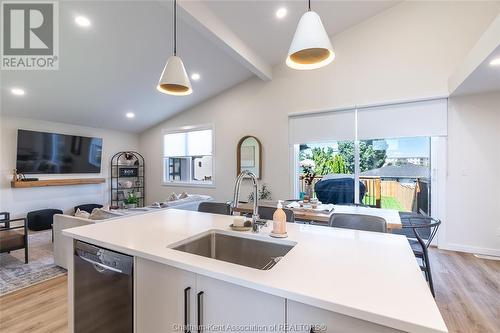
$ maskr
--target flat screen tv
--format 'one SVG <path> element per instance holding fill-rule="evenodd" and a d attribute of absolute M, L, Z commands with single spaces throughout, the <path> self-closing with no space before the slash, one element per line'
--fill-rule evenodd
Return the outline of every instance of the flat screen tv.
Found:
<path fill-rule="evenodd" d="M 100 173 L 101 169 L 102 145 L 102 138 L 97 138 L 31 131 L 19 129 L 17 139 L 17 157 L 16 168 L 18 173 L 31 174 L 58 174 L 81 173 Z"/>

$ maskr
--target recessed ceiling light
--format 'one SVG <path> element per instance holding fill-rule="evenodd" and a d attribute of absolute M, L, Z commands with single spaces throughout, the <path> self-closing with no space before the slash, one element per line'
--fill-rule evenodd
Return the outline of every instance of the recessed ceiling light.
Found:
<path fill-rule="evenodd" d="M 91 24 L 90 20 L 87 17 L 83 16 L 76 16 L 75 18 L 75 22 L 78 26 L 83 27 L 89 27 Z"/>
<path fill-rule="evenodd" d="M 22 96 L 25 95 L 25 91 L 23 89 L 19 88 L 12 88 L 11 91 L 11 93 L 18 96 Z"/>
<path fill-rule="evenodd" d="M 491 60 L 489 64 L 492 66 L 500 66 L 500 57 L 496 58 L 492 60 Z"/>
<path fill-rule="evenodd" d="M 135 117 L 135 114 L 132 112 L 127 112 L 126 115 L 127 118 L 131 119 Z"/>
<path fill-rule="evenodd" d="M 196 81 L 200 79 L 201 77 L 199 73 L 192 73 L 191 78 L 192 80 Z"/>
<path fill-rule="evenodd" d="M 287 9 L 283 7 L 279 8 L 276 12 L 276 16 L 279 20 L 280 19 L 284 18 L 287 14 Z"/>

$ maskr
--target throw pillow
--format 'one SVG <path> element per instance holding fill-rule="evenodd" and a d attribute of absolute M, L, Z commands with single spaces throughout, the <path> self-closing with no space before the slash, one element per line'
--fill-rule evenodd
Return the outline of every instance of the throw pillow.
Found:
<path fill-rule="evenodd" d="M 120 216 L 124 216 L 123 215 L 122 213 L 114 212 L 100 208 L 95 208 L 90 215 L 89 219 L 90 218 L 92 220 L 101 220 L 108 219 Z"/>
<path fill-rule="evenodd" d="M 77 211 L 76 211 L 74 216 L 76 217 L 88 219 L 89 218 L 91 214 L 86 211 L 82 210 L 81 211 L 78 207 Z"/>
<path fill-rule="evenodd" d="M 171 192 L 173 193 L 167 198 L 167 201 L 174 201 L 178 199 L 178 198 L 175 192 Z"/>

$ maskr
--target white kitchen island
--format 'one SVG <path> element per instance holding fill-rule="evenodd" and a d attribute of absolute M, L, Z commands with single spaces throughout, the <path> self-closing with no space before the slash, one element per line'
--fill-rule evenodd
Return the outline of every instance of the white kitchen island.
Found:
<path fill-rule="evenodd" d="M 134 324 L 136 333 L 184 331 L 180 327 L 185 321 L 194 326 L 200 319 L 206 331 L 273 331 L 284 332 L 287 324 L 290 331 L 309 332 L 448 332 L 445 324 L 408 243 L 404 236 L 298 224 L 288 224 L 288 238 L 281 240 L 271 239 L 268 228 L 262 229 L 260 233 L 239 233 L 229 230 L 234 217 L 171 209 L 141 216 L 133 216 L 113 221 L 64 230 L 63 234 L 71 238 L 130 255 L 134 257 Z M 270 270 L 260 270 L 175 250 L 169 247 L 186 239 L 212 230 L 219 230 L 240 236 L 296 245 Z M 73 324 L 73 268 L 70 264 L 68 275 L 70 332 Z M 189 304 L 187 317 L 185 313 L 185 298 Z"/>

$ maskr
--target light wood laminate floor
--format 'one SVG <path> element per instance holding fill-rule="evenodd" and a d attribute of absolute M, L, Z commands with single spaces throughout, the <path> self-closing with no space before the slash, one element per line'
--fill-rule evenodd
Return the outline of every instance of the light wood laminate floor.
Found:
<path fill-rule="evenodd" d="M 432 249 L 431 256 L 436 293 L 436 301 L 447 325 L 450 333 L 500 333 L 500 261 L 479 259 L 470 254 Z M 67 285 L 66 276 L 62 276 L 22 290 L 0 297 L 0 332 L 5 333 L 35 332 L 52 333 L 67 332 Z"/>
<path fill-rule="evenodd" d="M 34 332 L 45 333 L 63 333 L 68 332 L 67 325 L 67 277 L 64 275 L 20 290 L 0 297 L 0 332 L 5 333 L 30 333 Z"/>
<path fill-rule="evenodd" d="M 445 251 L 432 248 L 430 255 L 436 294 L 436 301 L 450 333 L 500 333 L 500 261 L 480 259 L 471 254 L 459 252 Z"/>

